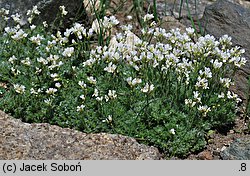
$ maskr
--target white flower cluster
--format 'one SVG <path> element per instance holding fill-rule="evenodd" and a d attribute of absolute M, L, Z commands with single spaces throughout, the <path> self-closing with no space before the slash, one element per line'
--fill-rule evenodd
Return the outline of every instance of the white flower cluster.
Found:
<path fill-rule="evenodd" d="M 246 51 L 238 47 L 232 47 L 231 37 L 224 35 L 217 41 L 212 35 L 206 35 L 195 40 L 196 36 L 193 28 L 186 28 L 187 33 L 181 34 L 179 29 L 173 29 L 168 33 L 163 29 L 157 27 L 144 30 L 144 33 L 148 33 L 153 34 L 153 38 L 159 41 L 165 40 L 165 42 L 159 42 L 155 44 L 151 44 L 141 40 L 130 31 L 132 27 L 123 27 L 125 32 L 123 34 L 119 33 L 113 38 L 110 46 L 112 49 L 99 47 L 91 51 L 90 59 L 84 62 L 84 66 L 91 66 L 99 62 L 97 62 L 101 58 L 106 61 L 115 60 L 119 59 L 124 61 L 128 65 L 129 65 L 139 72 L 143 67 L 146 62 L 150 67 L 159 69 L 167 75 L 171 73 L 175 75 L 177 80 L 188 85 L 190 84 L 190 79 L 192 79 L 193 84 L 193 94 L 192 98 L 186 99 L 185 104 L 198 110 L 205 116 L 212 110 L 212 107 L 208 107 L 203 100 L 203 94 L 213 90 L 213 84 L 219 82 L 226 90 L 235 83 L 229 78 L 217 77 L 222 72 L 224 73 L 229 70 L 240 67 L 246 64 L 246 59 L 240 55 Z M 129 77 L 126 81 L 132 87 L 142 82 L 142 79 Z M 143 92 L 151 92 L 154 88 L 154 84 L 150 85 L 148 83 L 140 90 Z M 222 98 L 235 99 L 237 103 L 241 100 L 234 94 L 225 92 L 226 96 Z M 153 15 L 148 15 L 143 19 L 147 21 L 153 18 Z M 105 70 L 109 69 L 112 73 L 112 61 Z M 198 75 L 194 81 L 195 75 Z"/>
<path fill-rule="evenodd" d="M 12 85 L 14 86 L 14 89 L 17 93 L 22 94 L 25 92 L 26 87 L 23 85 L 17 84 Z"/>
<path fill-rule="evenodd" d="M 108 30 L 119 24 L 119 22 L 116 18 L 115 16 L 107 17 L 105 16 L 103 20 L 100 20 L 96 19 L 93 23 L 91 28 L 93 28 L 91 29 L 97 33 L 100 33 L 100 28 L 102 28 L 104 30 Z"/>
<path fill-rule="evenodd" d="M 86 37 L 88 37 L 88 38 L 92 36 L 93 32 L 93 30 L 91 27 L 88 31 L 82 24 L 78 23 L 74 23 L 73 27 L 72 27 L 68 29 L 66 29 L 65 33 L 64 31 L 64 35 L 67 39 L 71 34 L 75 34 L 80 41 L 83 37 L 83 36 Z M 72 43 L 74 43 L 73 41 Z"/>
<path fill-rule="evenodd" d="M 28 21 L 31 25 L 33 19 L 34 19 L 35 16 L 40 14 L 40 11 L 39 11 L 37 6 L 33 6 L 33 9 L 32 10 L 28 10 L 27 12 L 27 16 L 30 16 L 28 17 Z"/>
<path fill-rule="evenodd" d="M 69 12 L 66 11 L 65 6 L 60 6 L 59 8 L 61 11 L 62 16 L 68 15 L 66 14 Z"/>
<path fill-rule="evenodd" d="M 149 26 L 142 29 L 142 37 L 141 38 L 133 34 L 131 25 L 122 26 L 123 32 L 115 35 L 110 41 L 110 46 L 97 46 L 86 52 L 90 56 L 82 62 L 79 67 L 90 70 L 95 70 L 96 66 L 102 69 L 97 71 L 110 76 L 122 75 L 126 86 L 130 89 L 137 90 L 142 94 L 153 95 L 158 89 L 158 85 L 164 83 L 166 89 L 179 91 L 181 85 L 186 93 L 183 104 L 184 102 L 189 108 L 193 108 L 201 113 L 205 117 L 214 109 L 206 104 L 210 94 L 217 96 L 219 100 L 224 99 L 232 99 L 238 102 L 240 100 L 238 96 L 232 92 L 228 91 L 229 87 L 235 84 L 229 75 L 225 74 L 246 64 L 246 59 L 241 55 L 246 51 L 238 47 L 232 47 L 231 37 L 227 35 L 222 36 L 218 41 L 213 36 L 209 35 L 198 37 L 193 28 L 187 28 L 185 33 L 181 33 L 180 29 L 173 29 L 168 32 L 164 29 L 157 27 L 153 21 Z M 32 34 L 35 32 L 26 33 L 18 24 L 14 27 L 6 27 L 4 30 L 6 35 L 16 41 L 26 38 L 38 48 L 45 48 L 47 53 L 33 60 L 29 57 L 20 58 L 21 65 L 32 66 L 33 62 L 38 62 L 40 65 L 35 67 L 35 73 L 38 75 L 48 68 L 49 72 L 48 75 L 53 82 L 54 87 L 46 87 L 44 90 L 48 96 L 54 96 L 64 85 L 61 81 L 58 71 L 60 66 L 72 58 L 76 58 L 83 40 L 89 40 L 95 30 L 96 34 L 101 32 L 100 28 L 107 32 L 120 22 L 113 16 L 101 19 L 95 21 L 90 29 L 86 29 L 81 23 L 75 23 L 71 28 L 67 29 L 62 33 L 59 31 L 54 35 L 45 43 L 44 36 L 37 34 Z M 83 78 L 79 78 L 78 84 L 86 92 L 91 86 L 92 97 L 100 102 L 105 98 L 106 102 L 116 99 L 119 94 L 118 89 L 101 90 L 99 86 L 99 77 L 95 74 L 89 74 Z M 11 71 L 15 76 L 21 73 L 15 65 L 19 59 L 14 56 L 10 56 L 9 62 L 12 66 Z M 26 89 L 18 84 L 13 87 L 17 93 L 22 93 Z M 28 14 L 32 17 L 40 13 L 35 6 Z M 155 17 L 151 13 L 144 16 L 144 22 L 148 22 Z M 20 22 L 20 15 L 16 14 L 11 16 L 14 21 Z M 59 7 L 63 16 L 67 14 L 64 6 Z M 84 91 L 80 98 L 83 102 L 87 95 Z M 77 111 L 83 111 L 84 105 L 77 106 Z M 37 29 L 34 24 L 29 27 L 32 31 Z M 8 14 L 8 11 L 1 10 L 0 14 Z M 74 39 L 70 41 L 71 35 L 75 36 L 76 42 Z M 219 86 L 218 92 L 213 86 Z M 150 36 L 149 41 L 143 38 Z M 38 92 L 32 89 L 32 93 Z M 46 102 L 52 102 L 48 98 Z M 74 66 L 74 71 L 78 68 Z"/>
<path fill-rule="evenodd" d="M 36 36 L 34 36 L 30 37 L 30 41 L 35 44 L 37 45 L 41 45 L 41 41 L 45 38 L 44 37 L 39 35 L 38 33 Z"/>
<path fill-rule="evenodd" d="M 9 16 L 9 10 L 2 8 L 0 10 L 0 15 L 2 18 L 3 19 L 5 20 L 3 21 L 8 21 L 9 19 L 8 14 Z"/>
<path fill-rule="evenodd" d="M 22 29 L 20 29 L 20 25 L 17 25 L 17 26 L 10 28 L 12 27 L 5 27 L 5 29 L 4 29 L 7 34 L 11 36 L 11 38 L 17 41 L 27 37 L 29 35 Z"/>

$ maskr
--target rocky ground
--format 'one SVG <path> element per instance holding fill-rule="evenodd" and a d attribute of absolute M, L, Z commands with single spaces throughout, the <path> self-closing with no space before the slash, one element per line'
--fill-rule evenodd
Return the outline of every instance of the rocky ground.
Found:
<path fill-rule="evenodd" d="M 67 159 L 76 160 L 149 160 L 147 159 L 158 160 L 162 157 L 157 148 L 139 144 L 135 139 L 125 136 L 101 133 L 95 134 L 87 134 L 74 130 L 44 123 L 35 124 L 37 123 L 30 124 L 21 122 L 19 119 L 14 119 L 0 110 L 0 160 L 9 160 L 13 159 L 32 160 L 63 160 Z"/>
<path fill-rule="evenodd" d="M 207 137 L 207 144 L 204 150 L 198 153 L 194 153 L 189 155 L 186 159 L 191 160 L 220 160 L 225 158 L 222 158 L 222 153 L 226 148 L 228 151 L 228 148 L 235 140 L 240 139 L 246 138 L 250 139 L 250 137 L 249 133 L 247 129 L 247 125 L 246 121 L 249 121 L 242 117 L 237 117 L 235 124 L 231 130 L 223 132 L 221 131 L 216 131 Z"/>

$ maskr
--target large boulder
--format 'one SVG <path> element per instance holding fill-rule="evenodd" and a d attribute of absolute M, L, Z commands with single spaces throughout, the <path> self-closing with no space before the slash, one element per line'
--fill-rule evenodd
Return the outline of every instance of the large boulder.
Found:
<path fill-rule="evenodd" d="M 31 160 L 53 160 L 57 159 L 62 160 L 68 159 L 79 160 L 136 160 L 151 159 L 158 160 L 161 156 L 157 148 L 139 144 L 135 139 L 120 135 L 102 133 L 96 134 L 87 134 L 71 129 L 58 127 L 58 126 L 43 123 L 41 124 L 32 124 L 24 123 L 17 119 L 15 119 L 0 111 L 0 160 L 10 160 L 14 159 Z"/>
<path fill-rule="evenodd" d="M 181 18 L 190 16 L 189 15 L 189 10 L 190 12 L 190 13 L 195 19 L 199 19 L 202 17 L 205 7 L 206 6 L 213 3 L 215 1 L 213 0 L 188 0 L 186 3 L 186 0 L 182 1 L 178 0 L 158 0 L 157 3 L 157 10 L 158 14 L 160 17 L 172 15 L 177 18 L 179 18 L 180 5 L 181 6 L 182 4 L 181 13 Z M 149 1 L 152 7 L 154 0 L 149 0 Z"/>
<path fill-rule="evenodd" d="M 220 154 L 223 160 L 250 160 L 250 137 L 248 134 L 247 136 L 237 139 L 227 148 L 220 153 L 222 154 Z"/>
<path fill-rule="evenodd" d="M 26 13 L 27 11 L 32 9 L 34 7 L 32 6 L 37 6 L 39 11 L 41 12 L 38 18 L 35 19 L 34 23 L 40 23 L 44 21 L 46 21 L 49 23 L 53 23 L 56 18 L 59 13 L 60 15 L 59 7 L 61 6 L 65 6 L 66 10 L 68 12 L 63 21 L 64 25 L 66 25 L 73 22 L 76 18 L 82 18 L 82 20 L 86 20 L 87 22 L 87 16 L 82 13 L 84 10 L 83 1 L 81 0 L 69 0 L 71 1 L 65 0 L 0 0 L 0 9 L 3 8 L 10 11 L 10 14 L 14 14 L 19 13 L 22 17 L 22 23 L 25 24 L 27 23 Z"/>
<path fill-rule="evenodd" d="M 250 9 L 245 8 L 241 6 L 230 2 L 226 0 L 218 0 L 217 2 L 205 8 L 204 16 L 201 20 L 202 24 L 205 28 L 206 33 L 211 34 L 218 38 L 223 35 L 227 34 L 232 37 L 232 41 L 234 45 L 240 46 L 246 50 L 244 57 L 246 57 L 247 61 L 246 65 L 240 70 L 236 73 L 235 80 L 235 86 L 231 88 L 244 100 L 248 99 L 249 92 L 248 83 L 248 76 L 250 73 Z"/>

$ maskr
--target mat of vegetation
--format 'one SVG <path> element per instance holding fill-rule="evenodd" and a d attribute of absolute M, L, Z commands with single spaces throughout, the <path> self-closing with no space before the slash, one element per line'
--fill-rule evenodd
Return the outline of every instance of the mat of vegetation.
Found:
<path fill-rule="evenodd" d="M 237 106 L 241 99 L 228 89 L 233 83 L 232 78 L 238 68 L 246 63 L 246 59 L 240 56 L 245 50 L 237 46 L 232 47 L 231 37 L 224 35 L 218 41 L 211 35 L 199 36 L 193 28 L 187 28 L 185 33 L 181 33 L 179 29 L 172 30 L 168 32 L 161 28 L 153 21 L 154 15 L 148 14 L 142 19 L 144 26 L 141 31 L 141 38 L 133 34 L 133 26 L 129 25 L 121 26 L 122 31 L 111 38 L 111 28 L 120 24 L 114 16 L 99 18 L 97 23 L 90 28 L 76 22 L 70 29 L 54 33 L 50 32 L 45 22 L 40 26 L 32 25 L 32 18 L 36 15 L 40 15 L 36 7 L 29 12 L 30 18 L 29 28 L 22 28 L 18 14 L 10 16 L 17 24 L 13 27 L 6 26 L 1 32 L 0 39 L 0 80 L 7 83 L 8 89 L 1 89 L 0 108 L 25 122 L 33 123 L 44 122 L 72 128 L 89 133 L 97 133 L 102 132 L 122 134 L 133 137 L 143 143 L 157 147 L 167 157 L 177 156 L 184 157 L 188 154 L 202 149 L 206 145 L 205 134 L 211 129 L 220 128 L 233 122 L 236 116 Z M 7 20 L 8 16 L 8 11 L 1 9 L 1 16 Z M 64 7 L 60 7 L 63 17 L 67 12 Z"/>

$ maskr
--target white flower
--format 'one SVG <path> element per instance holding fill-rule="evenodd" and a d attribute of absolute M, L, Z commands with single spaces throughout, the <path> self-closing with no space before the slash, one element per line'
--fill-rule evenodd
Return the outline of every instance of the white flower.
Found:
<path fill-rule="evenodd" d="M 34 6 L 33 7 L 31 11 L 27 11 L 27 15 L 33 15 L 31 14 L 39 15 L 40 13 L 40 11 L 39 11 L 37 6 L 36 5 Z M 30 13 L 29 14 L 29 12 L 30 12 Z"/>
<path fill-rule="evenodd" d="M 9 15 L 9 10 L 5 9 L 6 8 L 1 8 L 0 10 L 0 14 L 7 15 Z"/>
<path fill-rule="evenodd" d="M 36 69 L 35 74 L 38 74 L 42 72 L 42 69 L 38 67 L 34 68 Z"/>
<path fill-rule="evenodd" d="M 58 81 L 59 79 L 59 75 L 57 73 L 53 73 L 49 76 L 51 76 L 51 79 L 52 77 L 54 81 Z"/>
<path fill-rule="evenodd" d="M 94 31 L 92 28 L 90 28 L 87 33 L 87 37 L 89 37 L 89 38 L 93 35 Z"/>
<path fill-rule="evenodd" d="M 20 74 L 21 72 L 19 70 L 12 67 L 11 66 L 11 71 L 15 76 Z"/>
<path fill-rule="evenodd" d="M 68 12 L 65 10 L 65 6 L 60 6 L 59 8 L 61 11 L 61 13 L 63 16 L 67 15 Z"/>
<path fill-rule="evenodd" d="M 127 18 L 128 20 L 132 20 L 134 18 L 130 15 L 128 15 Z"/>
<path fill-rule="evenodd" d="M 109 18 L 105 16 L 103 21 L 102 22 L 103 26 L 105 29 L 109 29 L 118 24 L 119 24 L 119 21 L 115 18 L 117 17 L 113 16 L 109 17 Z"/>
<path fill-rule="evenodd" d="M 146 14 L 143 19 L 144 21 L 145 22 L 150 20 L 154 18 L 154 15 L 152 14 Z"/>
<path fill-rule="evenodd" d="M 74 51 L 74 47 L 69 47 L 65 48 L 65 49 L 62 54 L 63 56 L 67 57 L 71 57 Z"/>
<path fill-rule="evenodd" d="M 138 78 L 134 78 L 131 83 L 132 85 L 133 86 L 137 84 L 139 84 L 143 81 L 142 80 Z"/>
<path fill-rule="evenodd" d="M 194 107 L 196 104 L 196 102 L 191 99 L 185 99 L 185 104 L 191 107 Z"/>
<path fill-rule="evenodd" d="M 211 68 L 205 67 L 205 70 L 204 71 L 200 70 L 199 73 L 201 75 L 203 75 L 207 78 L 212 78 L 212 73 L 210 69 Z"/>
<path fill-rule="evenodd" d="M 46 90 L 46 92 L 47 94 L 52 95 L 56 93 L 57 91 L 57 89 L 55 88 L 50 88 Z"/>
<path fill-rule="evenodd" d="M 245 65 L 247 61 L 245 57 L 238 57 L 240 58 L 236 61 L 234 63 L 235 66 L 240 68 L 240 67 Z"/>
<path fill-rule="evenodd" d="M 16 92 L 20 94 L 23 94 L 25 91 L 25 86 L 17 84 L 15 84 L 13 85 Z"/>
<path fill-rule="evenodd" d="M 232 92 L 230 91 L 227 92 L 227 97 L 228 99 L 232 99 L 233 97 Z"/>
<path fill-rule="evenodd" d="M 33 94 L 37 95 L 38 94 L 37 90 L 36 92 L 34 88 L 31 88 L 30 91 L 31 94 Z"/>
<path fill-rule="evenodd" d="M 84 68 L 85 66 L 89 66 L 93 65 L 96 61 L 96 59 L 91 58 L 89 59 L 84 62 L 83 63 Z"/>
<path fill-rule="evenodd" d="M 145 93 L 149 93 L 154 89 L 154 85 L 152 83 L 150 86 L 147 82 L 145 86 L 143 86 L 145 87 L 140 90 Z"/>
<path fill-rule="evenodd" d="M 221 44 L 225 44 L 232 45 L 231 39 L 233 39 L 227 35 L 223 35 L 219 40 L 219 41 Z"/>
<path fill-rule="evenodd" d="M 188 27 L 190 28 L 186 28 L 187 33 L 190 35 L 191 35 L 195 32 L 194 28 Z"/>
<path fill-rule="evenodd" d="M 194 99 L 198 101 L 196 102 L 201 102 L 201 98 L 199 97 L 200 93 L 197 91 L 193 91 Z"/>
<path fill-rule="evenodd" d="M 39 58 L 37 58 L 37 62 L 44 64 L 42 65 L 47 65 L 48 63 L 49 62 L 45 59 L 41 57 Z"/>
<path fill-rule="evenodd" d="M 98 101 L 102 101 L 103 99 L 103 97 L 96 97 L 97 102 Z"/>
<path fill-rule="evenodd" d="M 54 73 L 50 75 L 52 78 L 55 78 L 59 76 L 57 73 Z"/>
<path fill-rule="evenodd" d="M 195 85 L 196 88 L 209 89 L 208 84 L 208 80 L 204 78 L 201 78 L 199 75 L 198 80 Z"/>
<path fill-rule="evenodd" d="M 31 24 L 33 19 L 33 17 L 28 17 L 27 21 Z"/>
<path fill-rule="evenodd" d="M 79 80 L 78 85 L 82 87 L 80 88 L 86 88 L 86 84 L 82 81 L 80 81 Z"/>
<path fill-rule="evenodd" d="M 66 29 L 65 33 L 64 31 L 64 36 L 67 37 L 69 37 L 72 32 L 72 28 L 68 29 Z"/>
<path fill-rule="evenodd" d="M 17 59 L 14 55 L 10 57 L 8 61 L 12 64 L 14 64 L 14 61 L 18 60 Z"/>
<path fill-rule="evenodd" d="M 58 81 L 56 84 L 55 82 L 55 87 L 60 88 L 61 86 L 61 85 Z"/>
<path fill-rule="evenodd" d="M 91 76 L 86 79 L 92 84 L 96 84 L 96 79 L 92 76 Z"/>
<path fill-rule="evenodd" d="M 206 105 L 202 106 L 200 105 L 198 108 L 198 110 L 202 113 L 203 117 L 206 117 L 208 112 L 212 111 L 211 110 L 211 108 Z"/>
<path fill-rule="evenodd" d="M 28 66 L 32 65 L 31 64 L 31 62 L 29 57 L 25 58 L 27 59 L 21 60 L 21 63 Z"/>
<path fill-rule="evenodd" d="M 101 121 L 104 122 L 111 123 L 113 119 L 112 120 L 112 115 L 108 115 L 108 117 L 104 120 Z"/>
<path fill-rule="evenodd" d="M 29 35 L 27 34 L 21 29 L 20 29 L 12 36 L 10 37 L 13 38 L 15 40 L 19 40 L 23 38 L 25 38 Z"/>
<path fill-rule="evenodd" d="M 20 14 L 16 13 L 17 14 L 11 15 L 11 17 L 15 22 L 20 23 L 21 19 L 19 18 L 21 17 Z"/>
<path fill-rule="evenodd" d="M 109 100 L 109 96 L 105 95 L 104 97 L 106 102 L 110 101 Z"/>
<path fill-rule="evenodd" d="M 223 87 L 229 88 L 230 86 L 234 84 L 230 78 L 220 78 L 220 83 L 223 84 Z"/>
<path fill-rule="evenodd" d="M 77 106 L 77 112 L 82 112 L 84 110 L 85 106 L 86 105 L 79 105 L 81 106 Z"/>
<path fill-rule="evenodd" d="M 136 84 L 140 84 L 142 81 L 142 80 L 138 78 L 134 78 L 132 81 L 132 77 L 131 77 L 127 78 L 127 80 L 128 84 L 132 87 L 136 85 Z"/>
<path fill-rule="evenodd" d="M 116 18 L 115 16 L 111 16 L 109 19 L 112 26 L 114 26 L 118 24 L 119 24 L 119 22 Z"/>
<path fill-rule="evenodd" d="M 17 32 L 18 31 L 14 28 L 6 27 L 4 29 L 7 34 L 11 35 Z"/>
<path fill-rule="evenodd" d="M 86 38 L 87 34 L 86 30 L 82 24 L 78 23 L 74 23 L 74 24 L 73 28 L 72 28 L 67 31 L 66 30 L 66 35 L 68 35 L 71 30 L 74 34 L 76 34 L 78 38 L 79 39 L 81 40 L 84 35 Z"/>
<path fill-rule="evenodd" d="M 98 97 L 99 93 L 98 89 L 95 88 L 94 91 L 94 95 L 93 93 L 92 97 Z"/>
<path fill-rule="evenodd" d="M 79 97 L 83 100 L 85 100 L 85 95 L 82 95 Z"/>
<path fill-rule="evenodd" d="M 104 68 L 104 71 L 106 71 L 110 73 L 114 73 L 115 69 L 116 71 L 117 66 L 111 62 L 110 62 L 107 67 Z"/>
<path fill-rule="evenodd" d="M 44 101 L 47 105 L 51 105 L 52 101 L 51 103 L 51 99 L 45 99 Z"/>
<path fill-rule="evenodd" d="M 217 59 L 213 62 L 213 66 L 215 69 L 220 68 L 221 68 L 221 67 L 223 63 L 218 61 Z"/>
<path fill-rule="evenodd" d="M 218 95 L 218 98 L 224 98 L 225 96 L 225 95 L 222 91 L 221 94 Z"/>
<path fill-rule="evenodd" d="M 117 96 L 116 91 L 114 90 L 110 90 L 108 91 L 108 95 L 111 99 L 115 99 Z"/>
<path fill-rule="evenodd" d="M 174 135 L 175 133 L 175 129 L 171 128 L 173 129 L 170 129 L 170 133 Z"/>
<path fill-rule="evenodd" d="M 47 28 L 48 26 L 47 22 L 45 20 L 43 23 L 44 28 Z"/>
<path fill-rule="evenodd" d="M 37 27 L 35 25 L 31 25 L 30 28 L 32 30 L 33 30 Z"/>
<path fill-rule="evenodd" d="M 38 33 L 37 36 L 34 36 L 30 37 L 30 41 L 35 44 L 40 45 L 41 45 L 41 40 L 45 39 L 42 37 L 44 36 L 40 36 Z"/>
<path fill-rule="evenodd" d="M 100 26 L 98 20 L 99 19 L 95 19 L 92 23 L 91 29 L 97 33 L 100 33 Z M 101 21 L 100 22 L 101 24 Z"/>
<path fill-rule="evenodd" d="M 227 93 L 227 98 L 230 99 L 235 99 L 237 103 L 241 102 L 242 101 L 238 96 L 236 93 L 229 91 Z"/>

